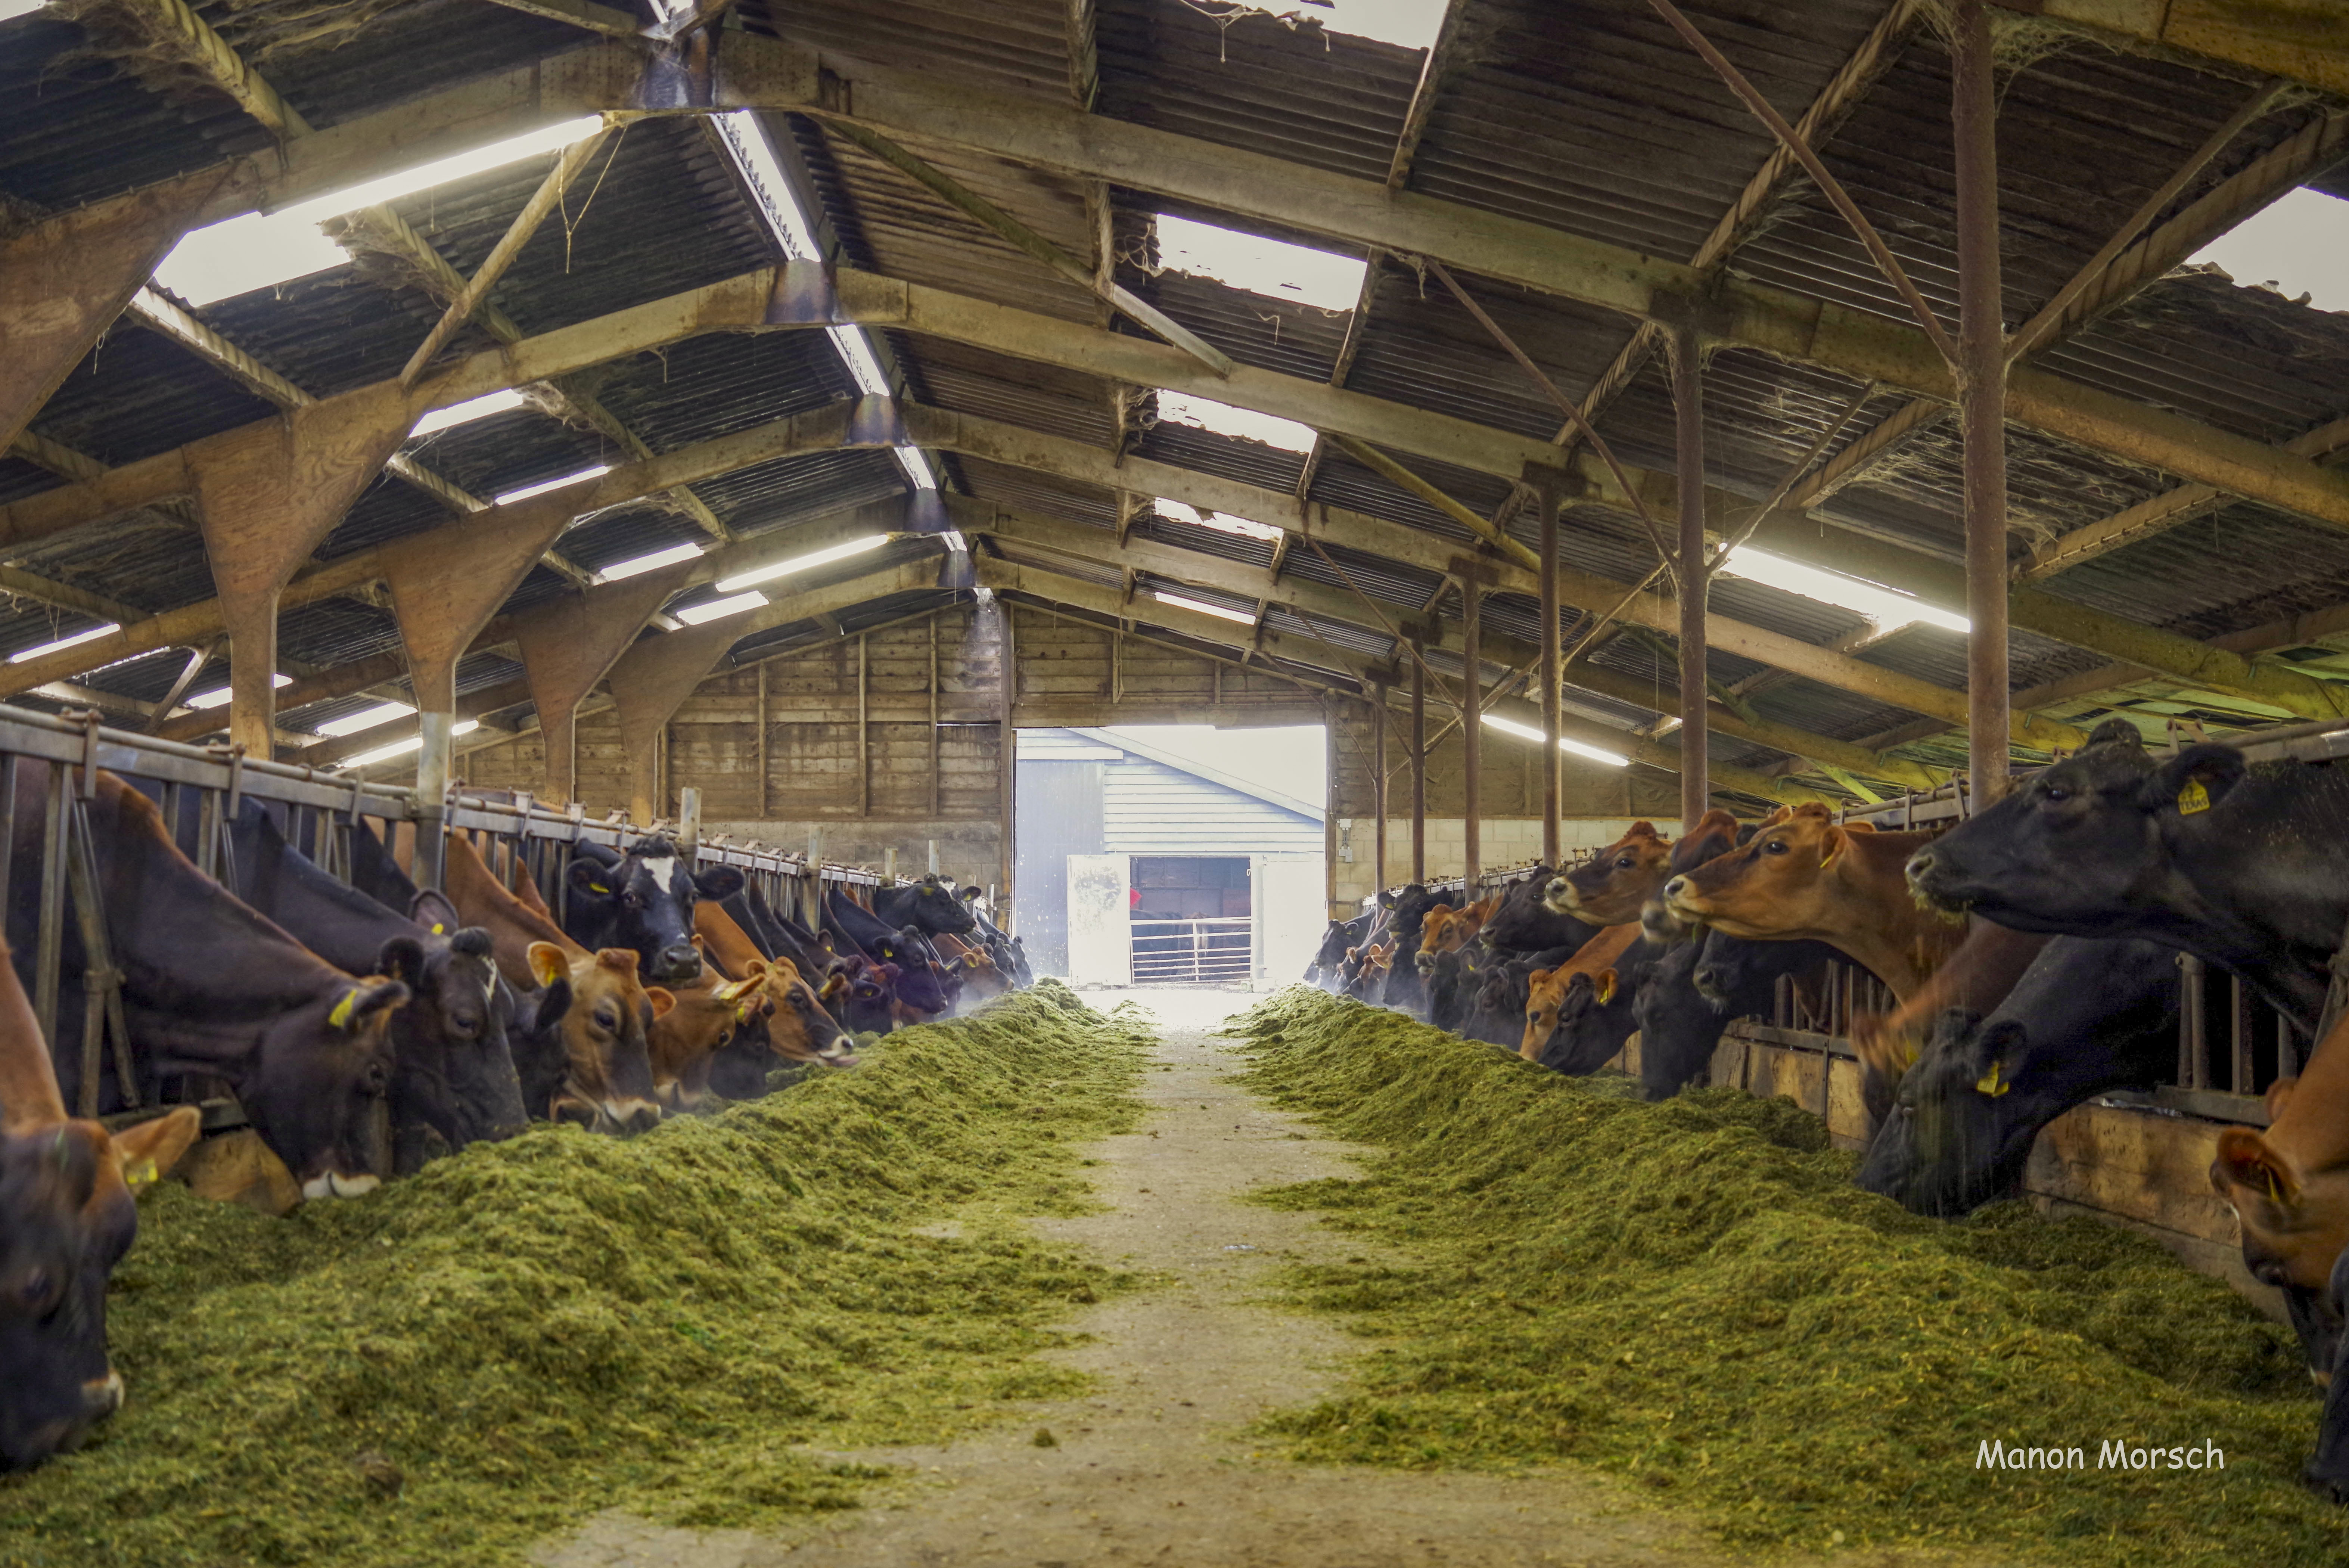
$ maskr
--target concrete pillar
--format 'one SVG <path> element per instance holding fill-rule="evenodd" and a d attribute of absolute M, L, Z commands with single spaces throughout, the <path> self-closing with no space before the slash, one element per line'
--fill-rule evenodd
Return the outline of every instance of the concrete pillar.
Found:
<path fill-rule="evenodd" d="M 515 617 L 515 635 L 537 712 L 545 754 L 543 797 L 552 805 L 567 805 L 577 797 L 574 760 L 574 718 L 577 703 L 610 672 L 661 605 L 682 587 L 696 563 L 688 562 L 564 597 Z"/>
<path fill-rule="evenodd" d="M 421 737 L 418 761 L 419 848 L 415 878 L 421 888 L 440 888 L 444 849 L 440 826 L 452 769 L 456 668 L 469 647 L 570 521 L 570 501 L 550 501 L 485 512 L 475 529 L 452 539 L 445 530 L 395 543 L 381 552 L 384 575 L 407 655 Z"/>
<path fill-rule="evenodd" d="M 333 405 L 311 404 L 194 444 L 186 450 L 206 548 L 232 646 L 231 739 L 257 758 L 272 754 L 278 597 L 295 571 L 310 557 L 407 435 L 424 396 L 378 387 Z"/>
<path fill-rule="evenodd" d="M 186 230 L 189 222 L 225 182 L 225 170 L 220 177 L 173 182 L 64 213 L 0 243 L 0 452 L 5 451 L 79 360 L 116 319 Z"/>
<path fill-rule="evenodd" d="M 729 618 L 648 639 L 629 647 L 610 670 L 608 679 L 631 771 L 631 817 L 642 827 L 661 815 L 658 773 L 660 739 L 668 722 L 699 682 L 706 678 L 730 648 L 750 629 L 741 620 Z"/>

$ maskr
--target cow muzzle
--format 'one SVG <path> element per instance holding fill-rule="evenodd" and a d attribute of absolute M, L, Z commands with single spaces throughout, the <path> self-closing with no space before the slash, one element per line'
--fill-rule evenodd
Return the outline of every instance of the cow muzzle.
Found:
<path fill-rule="evenodd" d="M 313 1200 L 338 1198 L 356 1198 L 372 1191 L 379 1185 L 379 1179 L 373 1175 L 346 1176 L 332 1170 L 310 1178 L 301 1185 L 301 1193 L 305 1199 Z"/>
<path fill-rule="evenodd" d="M 701 970 L 701 954 L 688 942 L 671 944 L 664 948 L 649 967 L 654 971 L 648 978 L 656 983 L 666 984 L 688 983 L 698 979 Z"/>
<path fill-rule="evenodd" d="M 615 1133 L 623 1136 L 632 1136 L 648 1131 L 663 1119 L 662 1108 L 655 1102 L 635 1098 L 607 1100 L 602 1103 L 596 1130 Z"/>

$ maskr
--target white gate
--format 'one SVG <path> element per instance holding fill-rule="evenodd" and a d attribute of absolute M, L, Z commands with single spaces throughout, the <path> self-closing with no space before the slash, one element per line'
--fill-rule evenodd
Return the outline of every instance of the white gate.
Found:
<path fill-rule="evenodd" d="M 1072 983 L 1123 987 L 1131 985 L 1129 859 L 1125 855 L 1071 855 L 1066 859 L 1069 978 Z"/>

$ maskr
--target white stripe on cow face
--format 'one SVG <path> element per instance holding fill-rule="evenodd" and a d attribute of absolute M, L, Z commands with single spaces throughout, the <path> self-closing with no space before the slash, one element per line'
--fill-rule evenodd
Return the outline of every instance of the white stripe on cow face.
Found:
<path fill-rule="evenodd" d="M 642 862 L 644 868 L 654 879 L 657 887 L 664 892 L 670 890 L 678 862 L 674 855 L 657 858 L 648 858 Z"/>

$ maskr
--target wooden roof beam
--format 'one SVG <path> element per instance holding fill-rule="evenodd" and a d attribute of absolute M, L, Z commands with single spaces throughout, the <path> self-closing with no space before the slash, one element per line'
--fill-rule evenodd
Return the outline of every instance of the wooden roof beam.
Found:
<path fill-rule="evenodd" d="M 2124 51 L 2184 58 L 2189 66 L 2212 62 L 2233 72 L 2285 78 L 2349 97 L 2349 14 L 2334 0 L 2262 0 L 2252 5 L 2239 0 L 1991 0 L 2006 10 L 2035 16 Z"/>

